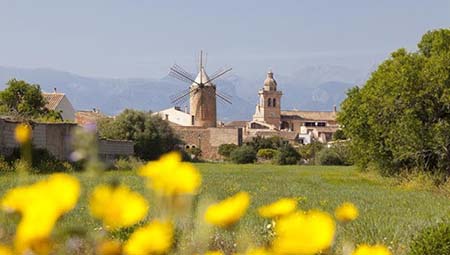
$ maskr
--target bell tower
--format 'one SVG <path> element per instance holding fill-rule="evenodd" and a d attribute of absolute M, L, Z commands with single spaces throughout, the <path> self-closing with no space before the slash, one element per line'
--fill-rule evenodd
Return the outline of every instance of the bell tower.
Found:
<path fill-rule="evenodd" d="M 253 119 L 255 121 L 264 122 L 272 125 L 279 130 L 281 119 L 281 100 L 282 92 L 277 90 L 277 83 L 273 76 L 273 72 L 269 71 L 267 74 L 267 78 L 265 79 L 263 88 L 259 90 L 258 95 L 259 95 L 259 99 Z"/>

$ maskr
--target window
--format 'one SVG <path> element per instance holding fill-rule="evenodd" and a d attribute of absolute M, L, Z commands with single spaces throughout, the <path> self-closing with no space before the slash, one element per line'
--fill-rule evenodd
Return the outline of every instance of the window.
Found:
<path fill-rule="evenodd" d="M 316 126 L 316 123 L 314 122 L 305 122 L 305 126 L 309 127 L 313 127 Z"/>
<path fill-rule="evenodd" d="M 326 123 L 324 122 L 319 122 L 318 121 L 317 126 L 321 127 L 325 127 L 326 125 Z"/>
<path fill-rule="evenodd" d="M 270 97 L 268 100 L 268 107 L 271 107 L 272 103 L 272 99 Z"/>
<path fill-rule="evenodd" d="M 276 107 L 276 99 L 274 97 L 273 102 L 273 107 Z"/>

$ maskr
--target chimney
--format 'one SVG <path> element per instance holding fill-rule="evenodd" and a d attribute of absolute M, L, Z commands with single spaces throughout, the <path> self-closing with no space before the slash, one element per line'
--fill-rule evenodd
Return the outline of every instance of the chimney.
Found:
<path fill-rule="evenodd" d="M 185 105 L 184 112 L 187 113 L 188 113 L 188 107 L 189 106 Z"/>
<path fill-rule="evenodd" d="M 57 91 L 57 88 L 55 86 L 54 88 L 54 92 L 56 95 Z"/>
<path fill-rule="evenodd" d="M 333 107 L 333 112 L 337 112 L 337 106 L 335 104 Z"/>

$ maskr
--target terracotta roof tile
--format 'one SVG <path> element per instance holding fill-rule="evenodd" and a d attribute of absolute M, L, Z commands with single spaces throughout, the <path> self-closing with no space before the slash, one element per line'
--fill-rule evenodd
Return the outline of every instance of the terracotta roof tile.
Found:
<path fill-rule="evenodd" d="M 43 96 L 46 102 L 46 103 L 45 107 L 50 110 L 55 110 L 65 95 L 64 93 L 42 93 Z"/>
<path fill-rule="evenodd" d="M 286 116 L 287 117 L 299 117 L 306 120 L 313 120 L 332 121 L 336 121 L 336 118 L 337 112 L 333 111 L 309 111 L 289 110 L 285 110 L 281 111 L 281 113 L 282 117 Z"/>

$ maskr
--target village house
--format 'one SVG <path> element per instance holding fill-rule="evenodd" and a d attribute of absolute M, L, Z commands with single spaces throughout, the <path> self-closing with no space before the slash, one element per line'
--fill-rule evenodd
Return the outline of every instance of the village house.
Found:
<path fill-rule="evenodd" d="M 74 122 L 75 120 L 75 110 L 71 103 L 68 99 L 66 95 L 63 93 L 58 93 L 55 87 L 54 92 L 50 93 L 47 93 L 43 92 L 42 94 L 46 102 L 46 103 L 45 107 L 50 110 L 53 110 L 61 113 L 61 115 L 64 121 Z"/>

